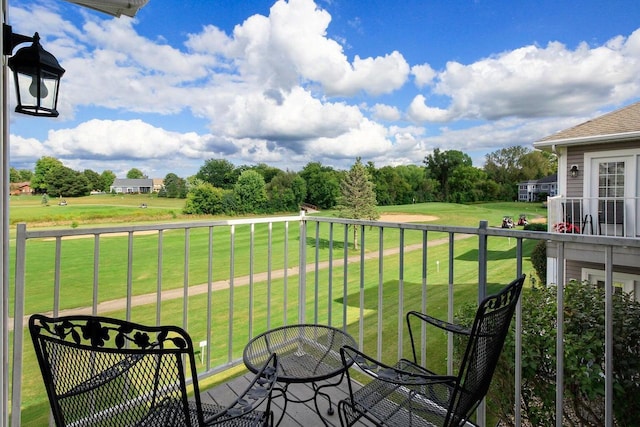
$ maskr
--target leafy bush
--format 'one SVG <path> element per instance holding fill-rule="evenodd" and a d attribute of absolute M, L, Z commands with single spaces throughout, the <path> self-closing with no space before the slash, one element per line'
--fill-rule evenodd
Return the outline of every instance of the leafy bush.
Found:
<path fill-rule="evenodd" d="M 188 194 L 183 213 L 188 214 L 201 214 L 215 215 L 223 212 L 222 200 L 224 196 L 225 190 L 213 187 L 210 183 L 203 183 L 192 189 Z"/>
<path fill-rule="evenodd" d="M 527 223 L 523 228 L 524 230 L 531 231 L 540 231 L 544 232 L 547 231 L 547 224 L 545 223 Z"/>
<path fill-rule="evenodd" d="M 546 241 L 540 239 L 532 251 L 530 258 L 533 266 L 540 281 L 540 285 L 546 285 L 547 258 L 546 253 Z"/>
<path fill-rule="evenodd" d="M 604 288 L 584 282 L 570 281 L 565 287 L 565 299 L 564 406 L 564 425 L 595 426 L 604 425 L 604 333 Z M 556 319 L 556 286 L 550 286 L 523 293 L 522 300 L 523 325 L 522 332 L 522 415 L 524 425 L 539 426 L 554 424 L 555 415 Z M 640 411 L 640 326 L 640 305 L 631 295 L 620 292 L 613 295 L 613 372 L 614 388 L 614 421 L 617 426 L 637 426 L 637 415 Z M 488 396 L 488 412 L 500 420 L 502 425 L 513 425 L 514 389 L 514 333 L 508 336 Z M 471 307 L 463 310 L 458 316 L 460 323 L 470 324 L 476 309 Z M 456 346 L 457 358 L 462 351 L 461 346 Z"/>

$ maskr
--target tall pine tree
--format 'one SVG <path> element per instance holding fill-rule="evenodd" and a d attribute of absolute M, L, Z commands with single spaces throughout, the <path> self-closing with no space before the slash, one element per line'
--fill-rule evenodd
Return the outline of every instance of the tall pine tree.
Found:
<path fill-rule="evenodd" d="M 374 186 L 365 167 L 361 162 L 361 158 L 357 157 L 355 163 L 340 184 L 340 189 L 341 193 L 338 199 L 337 209 L 342 217 L 350 219 L 359 219 L 376 220 L 380 216 L 376 208 L 377 204 Z M 357 235 L 357 227 L 354 226 L 354 248 L 358 250 Z"/>

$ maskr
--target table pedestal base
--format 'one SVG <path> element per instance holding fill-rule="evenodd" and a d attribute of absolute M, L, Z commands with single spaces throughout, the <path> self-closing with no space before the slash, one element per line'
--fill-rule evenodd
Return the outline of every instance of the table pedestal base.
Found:
<path fill-rule="evenodd" d="M 344 374 L 342 374 L 337 382 L 319 385 L 315 382 L 311 382 L 310 384 L 313 390 L 313 395 L 310 397 L 305 399 L 293 396 L 289 391 L 289 386 L 294 383 L 285 383 L 283 387 L 275 387 L 273 392 L 279 392 L 279 394 L 273 396 L 276 398 L 282 396 L 284 402 L 281 415 L 275 425 L 278 426 L 286 413 L 286 409 L 289 402 L 296 403 L 305 403 L 313 401 L 316 409 L 316 412 L 323 423 L 326 427 L 330 427 L 320 410 L 318 403 L 318 396 L 320 395 L 327 399 L 329 406 L 327 411 L 327 415 L 332 416 L 335 412 L 332 401 L 331 396 L 320 390 L 327 387 L 337 387 L 343 381 Z"/>

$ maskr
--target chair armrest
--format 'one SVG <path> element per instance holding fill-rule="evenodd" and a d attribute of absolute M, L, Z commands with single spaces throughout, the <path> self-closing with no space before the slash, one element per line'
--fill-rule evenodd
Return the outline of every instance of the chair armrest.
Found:
<path fill-rule="evenodd" d="M 267 401 L 266 412 L 269 417 L 271 394 L 277 380 L 277 357 L 274 352 L 255 375 L 253 380 L 249 385 L 231 404 L 227 406 L 220 412 L 213 414 L 205 412 L 205 425 L 213 425 L 229 421 L 231 419 L 241 417 L 256 410 L 264 401 Z"/>
<path fill-rule="evenodd" d="M 360 351 L 350 346 L 343 346 L 340 351 L 344 366 L 347 368 L 351 365 L 350 360 L 360 368 L 363 372 L 376 379 L 398 385 L 426 385 L 444 383 L 454 383 L 458 379 L 454 376 L 440 375 L 436 375 L 408 360 L 402 359 L 393 367 L 376 360 Z"/>
<path fill-rule="evenodd" d="M 59 399 L 62 399 L 81 394 L 100 387 L 109 382 L 119 378 L 132 368 L 145 357 L 145 354 L 139 353 L 135 353 L 126 356 L 126 357 L 86 380 L 70 389 L 64 393 L 59 393 Z"/>
<path fill-rule="evenodd" d="M 471 333 L 471 329 L 466 327 L 461 326 L 456 324 L 441 320 L 420 312 L 415 311 L 411 311 L 406 314 L 408 328 L 411 335 L 411 325 L 410 320 L 412 316 L 416 317 L 423 321 L 446 331 L 469 336 Z"/>
<path fill-rule="evenodd" d="M 409 311 L 406 315 L 406 320 L 411 342 L 414 363 L 418 364 L 415 338 L 411 320 L 412 318 L 416 318 L 424 323 L 434 326 L 442 330 L 467 337 L 471 336 L 471 329 L 452 323 L 438 319 L 421 312 L 415 311 Z"/>

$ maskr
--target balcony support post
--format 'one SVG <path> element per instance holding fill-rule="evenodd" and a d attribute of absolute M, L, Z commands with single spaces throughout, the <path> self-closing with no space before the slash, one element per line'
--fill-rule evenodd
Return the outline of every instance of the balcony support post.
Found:
<path fill-rule="evenodd" d="M 488 244 L 488 238 L 487 234 L 488 222 L 487 220 L 481 220 L 479 224 L 478 235 L 479 253 L 478 258 L 478 303 L 485 299 L 486 295 L 487 277 L 487 264 L 488 260 L 487 256 Z M 477 423 L 481 426 L 486 426 L 486 399 L 483 399 L 478 408 L 477 413 Z"/>
<path fill-rule="evenodd" d="M 613 247 L 608 245 L 605 249 L 605 368 L 604 372 L 605 376 L 605 427 L 613 427 L 613 378 L 614 374 L 613 369 L 613 274 Z"/>
<path fill-rule="evenodd" d="M 23 351 L 24 347 L 24 335 L 23 320 L 25 309 L 26 256 L 27 227 L 26 223 L 17 224 L 16 241 L 15 280 L 14 323 L 14 337 L 12 373 L 12 396 L 22 396 Z M 12 398 L 11 401 L 12 426 L 20 426 L 21 422 L 21 409 L 22 399 L 18 398 Z"/>
<path fill-rule="evenodd" d="M 522 394 L 521 390 L 522 384 L 522 330 L 523 326 L 522 321 L 522 306 L 521 299 L 519 299 L 516 306 L 515 320 L 516 324 L 515 328 L 515 368 L 514 372 L 515 376 L 514 382 L 515 388 L 514 422 L 517 427 L 521 427 L 521 410 Z M 522 260 L 523 256 L 523 238 L 517 238 L 516 257 L 516 276 L 520 277 L 523 272 Z"/>
<path fill-rule="evenodd" d="M 479 224 L 478 237 L 479 241 L 478 270 L 478 302 L 482 301 L 486 296 L 487 274 L 487 247 L 488 237 L 486 233 L 488 226 L 488 220 L 482 220 Z"/>
<path fill-rule="evenodd" d="M 555 423 L 557 427 L 563 427 L 563 404 L 564 382 L 564 279 L 565 275 L 564 268 L 565 264 L 564 253 L 564 242 L 558 242 L 556 261 L 557 266 L 556 283 L 557 292 L 556 335 L 556 421 Z"/>

